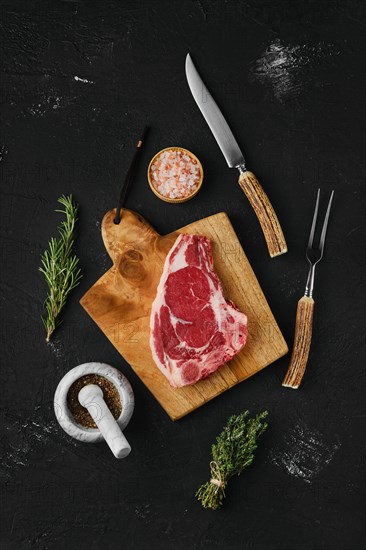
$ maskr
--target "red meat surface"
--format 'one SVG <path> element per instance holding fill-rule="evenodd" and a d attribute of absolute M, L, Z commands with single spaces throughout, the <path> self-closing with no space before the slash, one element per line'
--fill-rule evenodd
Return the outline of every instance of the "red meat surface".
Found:
<path fill-rule="evenodd" d="M 242 349 L 246 342 L 247 330 L 247 317 L 231 301 L 225 300 L 220 280 L 214 271 L 210 240 L 204 236 L 180 234 L 166 258 L 163 271 L 152 307 L 150 322 L 150 346 L 155 363 L 173 387 L 179 387 L 194 383 L 210 375 Z"/>

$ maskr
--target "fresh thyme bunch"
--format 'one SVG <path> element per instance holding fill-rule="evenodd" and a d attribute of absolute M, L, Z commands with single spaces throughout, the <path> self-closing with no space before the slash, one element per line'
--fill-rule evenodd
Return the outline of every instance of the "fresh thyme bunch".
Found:
<path fill-rule="evenodd" d="M 239 476 L 245 468 L 249 466 L 254 460 L 254 452 L 257 447 L 257 440 L 261 434 L 265 431 L 268 425 L 265 419 L 268 414 L 266 410 L 253 418 L 248 418 L 249 411 L 246 411 L 241 414 L 231 416 L 226 426 L 216 440 L 216 443 L 212 445 L 212 460 L 210 464 L 211 474 L 211 480 L 202 485 L 197 491 L 196 496 L 202 503 L 203 507 L 210 508 L 215 510 L 221 507 L 225 494 L 225 489 L 230 478 L 236 475 Z"/>
<path fill-rule="evenodd" d="M 55 210 L 65 215 L 66 219 L 62 221 L 58 228 L 60 238 L 50 238 L 48 249 L 44 251 L 41 257 L 41 266 L 39 269 L 44 275 L 49 291 L 44 304 L 47 314 L 42 320 L 46 330 L 46 341 L 49 342 L 52 334 L 61 321 L 59 316 L 66 302 L 68 296 L 72 289 L 78 285 L 82 276 L 78 266 L 79 260 L 73 253 L 74 235 L 74 230 L 77 219 L 78 206 L 73 200 L 72 195 L 66 196 L 62 195 L 57 201 L 65 208 L 63 209 Z"/>

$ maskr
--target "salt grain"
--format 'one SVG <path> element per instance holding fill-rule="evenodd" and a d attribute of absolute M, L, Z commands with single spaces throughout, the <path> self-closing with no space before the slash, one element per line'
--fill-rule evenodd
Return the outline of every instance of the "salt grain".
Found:
<path fill-rule="evenodd" d="M 197 188 L 201 179 L 201 170 L 195 158 L 188 155 L 185 151 L 170 149 L 157 156 L 150 169 L 152 178 L 152 184 L 158 193 L 165 197 L 173 199 L 180 198 L 188 198 Z"/>

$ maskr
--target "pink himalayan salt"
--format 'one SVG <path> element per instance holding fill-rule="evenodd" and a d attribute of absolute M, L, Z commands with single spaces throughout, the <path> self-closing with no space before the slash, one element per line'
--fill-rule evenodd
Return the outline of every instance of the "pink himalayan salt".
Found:
<path fill-rule="evenodd" d="M 184 151 L 171 149 L 160 153 L 151 166 L 150 171 L 150 179 L 155 189 L 163 196 L 172 199 L 179 199 L 188 197 L 196 190 L 201 178 L 201 171 L 197 161 Z"/>

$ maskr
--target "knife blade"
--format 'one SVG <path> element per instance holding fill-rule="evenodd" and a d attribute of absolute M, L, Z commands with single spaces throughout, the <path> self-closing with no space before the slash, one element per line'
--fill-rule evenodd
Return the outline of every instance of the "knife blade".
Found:
<path fill-rule="evenodd" d="M 185 67 L 187 80 L 192 94 L 215 138 L 230 168 L 235 167 L 239 170 L 239 184 L 246 195 L 258 218 L 266 241 L 270 256 L 274 257 L 287 252 L 287 245 L 279 222 L 275 212 L 267 196 L 255 175 L 246 168 L 244 156 L 234 136 L 221 111 L 202 80 L 189 54 L 187 54 Z"/>

